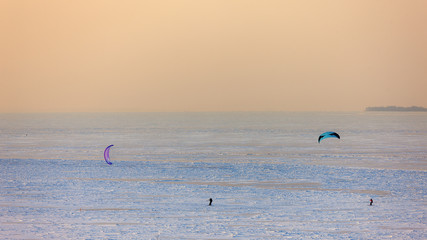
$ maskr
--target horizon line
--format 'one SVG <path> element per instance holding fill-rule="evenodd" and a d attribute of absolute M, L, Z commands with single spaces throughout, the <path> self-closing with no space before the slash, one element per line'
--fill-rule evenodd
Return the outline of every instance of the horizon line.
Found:
<path fill-rule="evenodd" d="M 283 113 L 287 112 L 292 113 L 304 113 L 304 112 L 308 113 L 313 112 L 313 113 L 318 112 L 330 113 L 337 112 L 365 112 L 365 110 L 250 110 L 246 111 L 242 110 L 238 110 L 234 111 L 26 111 L 0 112 L 0 114 L 53 114 L 57 113 L 62 114 L 71 113 L 69 114 L 76 113 Z"/>

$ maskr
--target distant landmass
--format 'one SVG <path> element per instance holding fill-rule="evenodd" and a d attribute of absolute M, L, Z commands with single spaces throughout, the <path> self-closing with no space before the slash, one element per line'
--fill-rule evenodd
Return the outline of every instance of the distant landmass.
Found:
<path fill-rule="evenodd" d="M 405 107 L 391 106 L 387 106 L 385 107 L 368 107 L 364 110 L 369 111 L 390 111 L 407 112 L 427 112 L 427 108 L 417 106 Z"/>

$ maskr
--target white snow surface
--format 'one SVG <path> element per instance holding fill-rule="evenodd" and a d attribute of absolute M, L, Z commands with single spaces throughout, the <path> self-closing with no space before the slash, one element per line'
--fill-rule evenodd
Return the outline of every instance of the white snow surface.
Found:
<path fill-rule="evenodd" d="M 427 113 L 187 113 L 99 114 L 0 114 L 0 239 L 427 239 L 426 205 L 427 173 Z M 342 139 L 326 139 L 319 144 L 316 138 L 325 131 L 337 131 Z M 110 144 L 114 144 L 110 152 L 112 166 L 105 163 L 102 152 Z M 212 207 L 208 205 L 209 198 L 213 199 Z M 371 197 L 375 203 L 369 205 Z"/>

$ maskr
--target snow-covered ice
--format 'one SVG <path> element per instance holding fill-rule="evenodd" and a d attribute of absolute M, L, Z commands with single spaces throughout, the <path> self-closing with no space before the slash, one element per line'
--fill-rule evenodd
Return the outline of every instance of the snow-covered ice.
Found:
<path fill-rule="evenodd" d="M 2 139 L 0 146 L 0 239 L 426 239 L 427 127 L 427 114 L 388 113 L 193 113 L 153 114 L 80 114 L 0 115 L 0 128 Z M 331 130 L 339 132 L 342 139 L 327 139 L 317 144 L 318 134 Z M 110 144 L 115 144 L 110 153 L 112 165 L 105 164 L 102 151 Z M 212 206 L 208 206 L 209 198 L 213 199 Z M 371 197 L 375 202 L 369 207 Z"/>

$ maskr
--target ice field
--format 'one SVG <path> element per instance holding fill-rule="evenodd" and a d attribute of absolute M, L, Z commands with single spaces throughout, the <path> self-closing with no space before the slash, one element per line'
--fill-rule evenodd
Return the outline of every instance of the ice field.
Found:
<path fill-rule="evenodd" d="M 427 181 L 427 114 L 423 113 L 202 113 L 34 114 L 0 114 L 0 239 L 427 239 L 426 199 Z M 342 139 L 325 139 L 319 144 L 316 138 L 324 131 L 337 131 Z M 103 158 L 103 149 L 112 144 L 110 154 L 112 165 L 108 165 Z M 208 198 L 213 198 L 212 206 L 208 206 Z M 369 207 L 371 197 L 375 203 Z"/>

